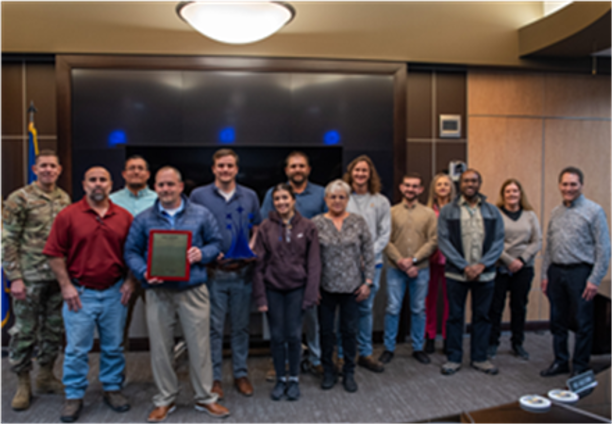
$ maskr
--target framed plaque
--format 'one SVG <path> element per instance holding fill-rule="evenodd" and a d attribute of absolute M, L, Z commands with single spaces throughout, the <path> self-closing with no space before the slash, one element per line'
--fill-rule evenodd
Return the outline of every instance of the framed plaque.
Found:
<path fill-rule="evenodd" d="M 189 280 L 190 274 L 190 265 L 187 258 L 187 251 L 191 247 L 192 235 L 191 231 L 169 230 L 151 230 L 149 233 L 147 272 L 147 278 L 158 278 L 165 281 L 185 281 Z"/>

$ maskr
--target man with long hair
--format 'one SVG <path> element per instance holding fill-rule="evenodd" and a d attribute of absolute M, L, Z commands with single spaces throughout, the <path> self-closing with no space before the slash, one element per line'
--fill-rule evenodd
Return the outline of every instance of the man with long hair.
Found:
<path fill-rule="evenodd" d="M 391 230 L 391 206 L 389 200 L 381 194 L 381 181 L 373 162 L 367 155 L 361 155 L 354 159 L 348 166 L 343 180 L 350 185 L 352 191 L 347 208 L 348 212 L 354 213 L 362 216 L 366 221 L 374 243 L 375 261 L 375 275 L 372 283 L 369 297 L 359 303 L 358 342 L 358 365 L 374 372 L 384 372 L 384 367 L 381 362 L 373 358 L 372 336 L 373 322 L 372 310 L 376 294 L 378 290 L 383 264 L 383 252 L 389 241 Z M 341 354 L 339 349 L 339 359 Z"/>

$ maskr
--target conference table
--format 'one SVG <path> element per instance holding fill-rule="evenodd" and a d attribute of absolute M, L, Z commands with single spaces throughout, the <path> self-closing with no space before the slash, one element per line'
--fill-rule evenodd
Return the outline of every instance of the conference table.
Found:
<path fill-rule="evenodd" d="M 595 376 L 598 384 L 590 393 L 584 395 L 575 405 L 569 405 L 553 402 L 549 411 L 542 413 L 534 413 L 522 409 L 518 400 L 510 403 L 482 410 L 462 412 L 460 414 L 424 421 L 428 423 L 611 423 L 611 368 L 606 369 Z"/>

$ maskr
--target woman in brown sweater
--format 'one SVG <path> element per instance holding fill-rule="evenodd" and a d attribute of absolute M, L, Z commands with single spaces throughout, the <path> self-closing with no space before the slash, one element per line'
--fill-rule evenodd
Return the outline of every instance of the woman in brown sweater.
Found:
<path fill-rule="evenodd" d="M 280 400 L 284 395 L 289 400 L 297 400 L 300 396 L 298 380 L 300 362 L 302 318 L 304 311 L 315 306 L 319 296 L 319 284 L 321 271 L 319 242 L 317 229 L 311 221 L 301 216 L 295 209 L 295 196 L 290 186 L 284 183 L 274 187 L 272 193 L 274 209 L 259 227 L 255 248 L 257 259 L 253 280 L 253 296 L 260 312 L 267 312 L 271 335 L 271 349 L 277 382 L 271 393 L 272 400 Z M 286 363 L 289 363 L 289 380 L 286 376 Z"/>

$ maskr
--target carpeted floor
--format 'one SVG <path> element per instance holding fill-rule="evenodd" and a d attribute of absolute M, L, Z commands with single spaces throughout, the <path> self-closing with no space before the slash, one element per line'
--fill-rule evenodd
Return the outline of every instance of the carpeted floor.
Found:
<path fill-rule="evenodd" d="M 293 402 L 270 400 L 269 393 L 273 385 L 265 381 L 265 373 L 269 366 L 268 357 L 249 358 L 250 376 L 255 389 L 254 396 L 247 398 L 238 394 L 232 386 L 230 359 L 224 359 L 224 388 L 226 396 L 222 403 L 231 410 L 231 416 L 224 420 L 213 419 L 194 410 L 186 363 L 182 362 L 178 369 L 182 389 L 177 401 L 178 408 L 166 421 L 170 423 L 200 423 L 207 422 L 248 423 L 316 423 L 345 422 L 350 423 L 413 422 L 452 415 L 460 412 L 491 407 L 517 400 L 520 396 L 533 393 L 542 394 L 553 388 L 563 388 L 568 375 L 542 379 L 538 372 L 552 362 L 551 336 L 549 332 L 527 333 L 524 346 L 531 356 L 531 361 L 524 361 L 511 355 L 508 335 L 503 335 L 503 341 L 494 362 L 500 369 L 498 376 L 489 376 L 470 368 L 468 361 L 469 339 L 464 339 L 465 359 L 462 369 L 455 375 L 448 377 L 441 375 L 439 370 L 445 359 L 441 353 L 439 340 L 430 365 L 421 365 L 411 357 L 410 344 L 399 344 L 393 361 L 387 365 L 384 373 L 376 374 L 358 367 L 356 374 L 359 391 L 353 394 L 345 392 L 340 383 L 331 390 L 325 392 L 319 388 L 319 380 L 310 375 L 301 375 L 301 400 Z M 127 354 L 127 370 L 128 380 L 124 393 L 131 400 L 132 410 L 122 414 L 113 412 L 102 403 L 102 388 L 96 377 L 98 370 L 98 354 L 92 354 L 90 358 L 90 385 L 85 398 L 85 404 L 79 422 L 88 423 L 122 423 L 145 422 L 152 405 L 150 400 L 156 391 L 151 374 L 148 352 L 135 352 Z M 2 423 L 58 423 L 63 397 L 56 395 L 35 395 L 30 410 L 16 413 L 9 407 L 16 383 L 16 376 L 10 372 L 7 358 L 2 358 Z M 592 357 L 592 363 L 610 363 L 610 356 Z M 382 346 L 375 346 L 376 357 L 382 350 Z M 55 370 L 60 373 L 61 365 L 59 361 Z"/>

